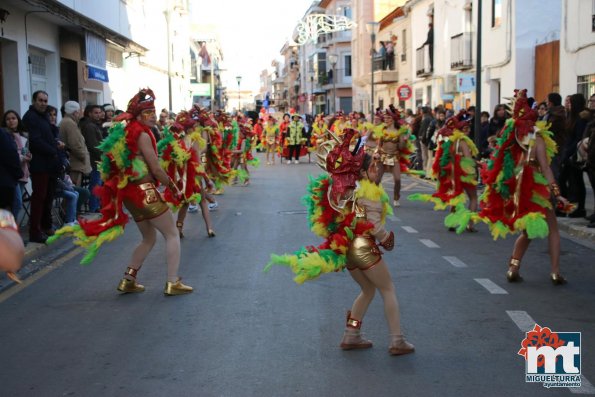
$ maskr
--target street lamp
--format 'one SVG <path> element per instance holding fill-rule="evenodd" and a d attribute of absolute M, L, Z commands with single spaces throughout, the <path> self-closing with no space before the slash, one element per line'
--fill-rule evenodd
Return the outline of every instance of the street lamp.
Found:
<path fill-rule="evenodd" d="M 333 103 L 332 110 L 333 108 L 333 113 L 336 113 L 336 76 L 335 67 L 338 60 L 338 56 L 335 54 L 329 54 L 328 58 L 332 68 L 333 89 Z"/>
<path fill-rule="evenodd" d="M 314 115 L 314 75 L 312 74 L 310 75 L 311 89 L 311 94 L 310 98 L 311 106 L 311 114 Z"/>
<path fill-rule="evenodd" d="M 240 95 L 240 85 L 242 78 L 242 76 L 236 76 L 236 80 L 238 85 L 238 113 L 239 113 L 241 108 Z"/>
<path fill-rule="evenodd" d="M 379 30 L 379 22 L 366 22 L 366 31 L 370 34 L 371 38 L 371 49 L 370 53 L 371 59 L 371 106 L 370 111 L 372 115 L 374 112 L 374 52 L 376 35 L 378 34 Z"/>

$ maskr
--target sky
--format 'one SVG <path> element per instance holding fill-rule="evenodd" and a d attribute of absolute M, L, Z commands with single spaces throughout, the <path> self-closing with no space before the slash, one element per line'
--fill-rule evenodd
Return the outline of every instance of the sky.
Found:
<path fill-rule="evenodd" d="M 229 89 L 237 89 L 236 75 L 242 76 L 240 87 L 242 91 L 251 90 L 255 93 L 259 90 L 261 70 L 270 68 L 272 60 L 281 58 L 280 52 L 285 42 L 290 36 L 297 23 L 304 15 L 312 3 L 312 0 L 192 0 L 193 10 L 192 21 L 201 25 L 213 25 L 219 36 L 224 58 L 223 66 L 227 71 L 223 73 L 224 83 Z"/>

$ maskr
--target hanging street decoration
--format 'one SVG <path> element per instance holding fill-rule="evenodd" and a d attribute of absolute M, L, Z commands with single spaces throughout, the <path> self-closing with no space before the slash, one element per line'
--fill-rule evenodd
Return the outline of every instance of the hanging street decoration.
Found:
<path fill-rule="evenodd" d="M 311 14 L 299 22 L 295 29 L 294 37 L 298 36 L 296 41 L 292 41 L 291 45 L 303 45 L 310 41 L 316 43 L 319 35 L 323 34 L 348 30 L 356 26 L 355 22 L 344 16 L 319 14 Z"/>

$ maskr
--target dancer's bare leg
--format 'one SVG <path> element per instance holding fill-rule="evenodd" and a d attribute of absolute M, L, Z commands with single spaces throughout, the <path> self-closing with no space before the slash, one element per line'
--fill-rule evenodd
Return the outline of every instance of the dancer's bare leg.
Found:
<path fill-rule="evenodd" d="M 394 285 L 388 268 L 383 259 L 380 262 L 371 268 L 360 272 L 374 287 L 378 289 L 384 302 L 384 310 L 388 325 L 390 334 L 401 334 L 400 313 L 398 302 Z"/>
<path fill-rule="evenodd" d="M 137 227 L 141 233 L 142 239 L 141 241 L 134 250 L 128 267 L 137 271 L 141 268 L 145 259 L 155 244 L 156 240 L 156 230 L 148 221 L 136 222 Z M 129 280 L 134 280 L 135 278 L 132 274 L 125 274 L 125 278 Z"/>
<path fill-rule="evenodd" d="M 167 278 L 168 281 L 175 282 L 178 280 L 178 272 L 180 260 L 180 240 L 179 233 L 176 227 L 172 213 L 170 211 L 166 211 L 165 213 L 157 217 L 147 221 L 150 225 L 161 233 L 165 239 L 166 243 Z"/>
<path fill-rule="evenodd" d="M 208 209 L 208 205 L 206 200 L 201 200 L 199 204 L 201 208 L 201 211 L 207 231 L 209 237 L 214 237 L 214 234 L 211 221 L 210 214 Z"/>
<path fill-rule="evenodd" d="M 400 199 L 401 183 L 401 173 L 399 164 L 397 163 L 392 167 L 392 171 L 394 182 L 394 200 L 397 201 Z"/>
<path fill-rule="evenodd" d="M 376 181 L 377 184 L 381 184 L 383 176 L 384 175 L 386 166 L 382 164 L 379 164 L 378 169 L 378 177 Z"/>
<path fill-rule="evenodd" d="M 551 272 L 555 274 L 559 274 L 560 270 L 560 237 L 558 225 L 557 220 L 555 214 L 553 210 L 549 209 L 546 213 L 546 221 L 548 225 L 549 229 L 548 242 L 549 253 L 551 262 Z"/>
<path fill-rule="evenodd" d="M 360 269 L 349 270 L 349 272 L 352 278 L 357 282 L 361 289 L 360 293 L 353 303 L 351 310 L 351 317 L 362 322 L 367 310 L 375 295 L 376 286 L 366 277 Z"/>

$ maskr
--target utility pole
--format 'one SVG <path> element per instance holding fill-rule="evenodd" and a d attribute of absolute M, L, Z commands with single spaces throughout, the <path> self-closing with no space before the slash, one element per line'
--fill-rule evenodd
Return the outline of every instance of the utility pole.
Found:
<path fill-rule="evenodd" d="M 474 123 L 475 135 L 474 140 L 477 147 L 480 147 L 479 137 L 480 139 L 481 123 L 481 97 L 482 93 L 481 86 L 482 54 L 482 0 L 477 0 L 477 24 L 476 63 L 476 74 L 475 78 L 476 92 L 475 116 Z"/>

